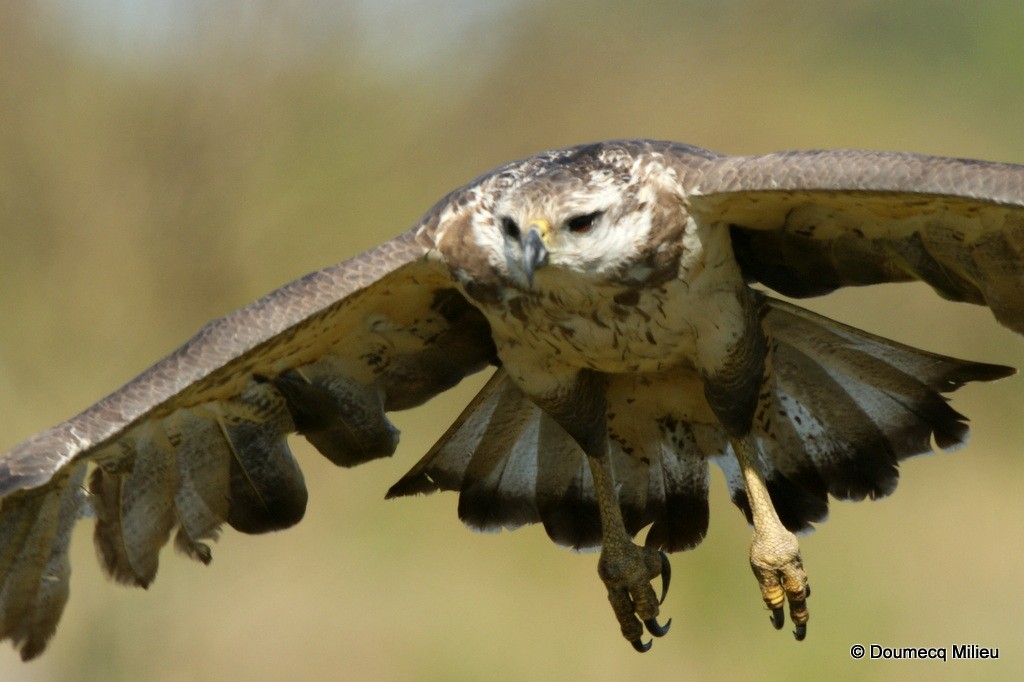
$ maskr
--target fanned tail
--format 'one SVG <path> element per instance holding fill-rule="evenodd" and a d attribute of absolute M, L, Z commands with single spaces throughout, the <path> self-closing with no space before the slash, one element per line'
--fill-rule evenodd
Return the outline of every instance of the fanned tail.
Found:
<path fill-rule="evenodd" d="M 879 498 L 896 489 L 899 460 L 932 451 L 932 438 L 943 451 L 963 446 L 969 433 L 966 418 L 950 407 L 944 395 L 971 381 L 990 381 L 1013 374 L 1012 368 L 960 360 L 916 349 L 852 328 L 788 303 L 764 297 L 763 325 L 772 343 L 772 381 L 753 428 L 760 451 L 759 462 L 775 506 L 784 524 L 793 531 L 807 530 L 827 516 L 829 495 L 841 499 Z M 554 542 L 581 550 L 600 544 L 600 527 L 590 475 L 584 455 L 567 434 L 528 399 L 500 369 L 430 452 L 388 491 L 390 497 L 452 489 L 460 493 L 459 517 L 474 530 L 494 531 L 540 521 Z M 679 368 L 658 374 L 615 375 L 607 378 L 608 429 L 620 503 L 627 529 L 634 534 L 649 526 L 646 544 L 671 551 L 694 548 L 705 536 L 708 524 L 708 460 L 716 462 L 725 473 L 733 501 L 749 516 L 743 485 L 725 433 L 706 404 L 700 379 L 692 369 Z"/>

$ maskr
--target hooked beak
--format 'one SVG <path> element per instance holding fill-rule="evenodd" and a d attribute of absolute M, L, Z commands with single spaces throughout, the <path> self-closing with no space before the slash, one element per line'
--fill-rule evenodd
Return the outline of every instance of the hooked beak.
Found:
<path fill-rule="evenodd" d="M 524 268 L 528 283 L 532 288 L 535 271 L 548 264 L 549 256 L 547 244 L 551 231 L 548 221 L 541 219 L 535 219 L 528 222 L 527 231 L 522 243 L 523 251 Z"/>

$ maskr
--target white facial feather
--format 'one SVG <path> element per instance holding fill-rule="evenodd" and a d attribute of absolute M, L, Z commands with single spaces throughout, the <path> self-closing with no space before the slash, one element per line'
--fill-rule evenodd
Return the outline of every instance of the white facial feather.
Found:
<path fill-rule="evenodd" d="M 532 289 L 577 287 L 586 283 L 599 285 L 613 282 L 644 281 L 651 273 L 650 259 L 643 256 L 650 251 L 653 230 L 655 217 L 662 215 L 666 194 L 678 194 L 678 180 L 660 158 L 649 156 L 640 159 L 626 158 L 602 159 L 606 163 L 586 170 L 557 167 L 534 173 L 526 172 L 514 178 L 496 176 L 495 183 L 474 189 L 470 230 L 462 237 L 485 257 L 489 270 L 521 290 L 531 288 L 524 268 L 522 240 L 532 220 L 545 220 L 552 231 L 547 237 L 548 265 L 536 273 Z M 573 231 L 566 225 L 571 219 L 591 214 L 598 215 L 587 231 Z M 512 220 L 519 230 L 505 230 L 503 220 Z"/>
<path fill-rule="evenodd" d="M 562 232 L 552 246 L 550 258 L 552 265 L 599 280 L 615 274 L 621 275 L 621 265 L 636 258 L 640 251 L 640 246 L 646 242 L 651 228 L 651 210 L 635 210 L 619 216 L 613 207 L 599 218 L 588 232 L 581 234 Z"/>

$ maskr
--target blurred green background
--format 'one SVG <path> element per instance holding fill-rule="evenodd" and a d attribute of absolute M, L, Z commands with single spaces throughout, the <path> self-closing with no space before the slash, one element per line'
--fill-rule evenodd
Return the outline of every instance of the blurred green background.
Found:
<path fill-rule="evenodd" d="M 0 450 L 80 410 L 174 348 L 203 324 L 296 277 L 386 240 L 409 225 L 443 193 L 497 164 L 547 148 L 613 137 L 671 138 L 735 154 L 818 147 L 865 147 L 1024 162 L 1024 6 L 1019 2 L 848 0 L 844 3 L 717 0 L 642 2 L 308 2 L 42 0 L 0 5 Z M 966 450 L 907 461 L 897 495 L 878 503 L 834 504 L 830 522 L 801 542 L 814 590 L 808 641 L 772 631 L 747 564 L 748 529 L 715 474 L 710 535 L 698 551 L 674 556 L 674 583 L 663 613 L 673 617 L 672 633 L 642 657 L 621 640 L 595 571 L 597 558 L 553 547 L 539 528 L 481 537 L 460 526 L 453 495 L 383 502 L 383 494 L 441 433 L 480 381 L 397 419 L 404 440 L 395 459 L 338 471 L 296 439 L 311 494 L 306 520 L 292 530 L 263 538 L 224 533 L 208 569 L 165 552 L 157 582 L 146 592 L 109 585 L 96 566 L 87 522 L 75 534 L 71 600 L 56 637 L 42 660 L 23 666 L 7 645 L 0 649 L 1 680 L 546 679 L 939 679 L 1020 679 L 1024 671 L 1023 499 L 1024 383 L 1018 378 L 961 390 L 953 405 L 971 417 L 975 436 Z M 996 326 L 986 310 L 944 303 L 925 288 L 907 285 L 843 293 L 810 305 L 837 318 L 935 351 L 1024 367 L 1024 342 Z M 965 642 L 1000 647 L 999 662 L 852 661 L 850 645 L 941 646 Z"/>

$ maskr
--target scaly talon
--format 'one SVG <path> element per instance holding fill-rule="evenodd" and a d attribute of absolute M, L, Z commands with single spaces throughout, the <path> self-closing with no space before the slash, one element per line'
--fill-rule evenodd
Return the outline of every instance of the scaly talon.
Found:
<path fill-rule="evenodd" d="M 668 580 L 666 574 L 669 563 L 666 555 L 653 549 L 638 546 L 629 541 L 620 544 L 605 544 L 598 565 L 598 572 L 608 591 L 608 596 L 624 637 L 629 641 L 637 651 L 646 652 L 653 642 L 642 643 L 643 626 L 652 636 L 659 637 L 667 634 L 671 620 L 662 627 L 657 620 L 660 602 L 650 582 L 661 574 L 663 578 L 662 600 L 667 590 Z"/>
<path fill-rule="evenodd" d="M 661 564 L 662 590 L 661 596 L 659 600 L 659 605 L 663 604 L 667 594 L 670 583 L 671 575 L 671 566 L 667 554 L 663 551 L 658 552 Z"/>
<path fill-rule="evenodd" d="M 670 564 L 666 554 L 653 548 L 637 546 L 625 527 L 615 489 L 615 480 L 610 458 L 606 456 L 606 444 L 602 442 L 599 447 L 584 448 L 591 473 L 602 526 L 602 546 L 598 566 L 598 573 L 607 590 L 608 598 L 619 624 L 622 635 L 639 652 L 646 652 L 651 647 L 653 640 L 644 643 L 642 639 L 644 627 L 655 637 L 663 636 L 668 631 L 669 623 L 662 627 L 657 620 L 661 604 L 666 596 L 670 580 Z M 650 582 L 662 575 L 662 590 L 660 600 Z"/>
<path fill-rule="evenodd" d="M 661 637 L 668 633 L 672 621 L 671 618 L 662 626 L 658 623 L 656 618 L 651 618 L 644 621 L 644 624 L 648 632 L 655 637 Z"/>
<path fill-rule="evenodd" d="M 799 641 L 805 638 L 808 613 L 806 602 L 808 595 L 806 574 L 803 569 L 796 537 L 779 524 L 778 528 L 756 529 L 751 548 L 751 566 L 761 588 L 763 600 L 771 611 L 771 621 L 774 629 L 781 629 L 785 620 L 783 607 L 788 601 L 791 620 L 798 627 L 794 634 Z"/>
<path fill-rule="evenodd" d="M 645 653 L 651 649 L 654 640 L 650 640 L 644 644 L 641 640 L 637 639 L 630 642 L 637 652 L 641 653 Z"/>
<path fill-rule="evenodd" d="M 755 533 L 750 548 L 750 564 L 759 584 L 763 600 L 771 612 L 771 621 L 774 629 L 781 629 L 784 622 L 783 606 L 788 601 L 791 619 L 796 627 L 794 634 L 797 640 L 804 639 L 809 615 L 806 603 L 809 593 L 807 577 L 802 565 L 797 538 L 781 522 L 773 506 L 764 478 L 754 462 L 758 446 L 748 437 L 732 440 L 733 449 L 741 469 Z"/>

